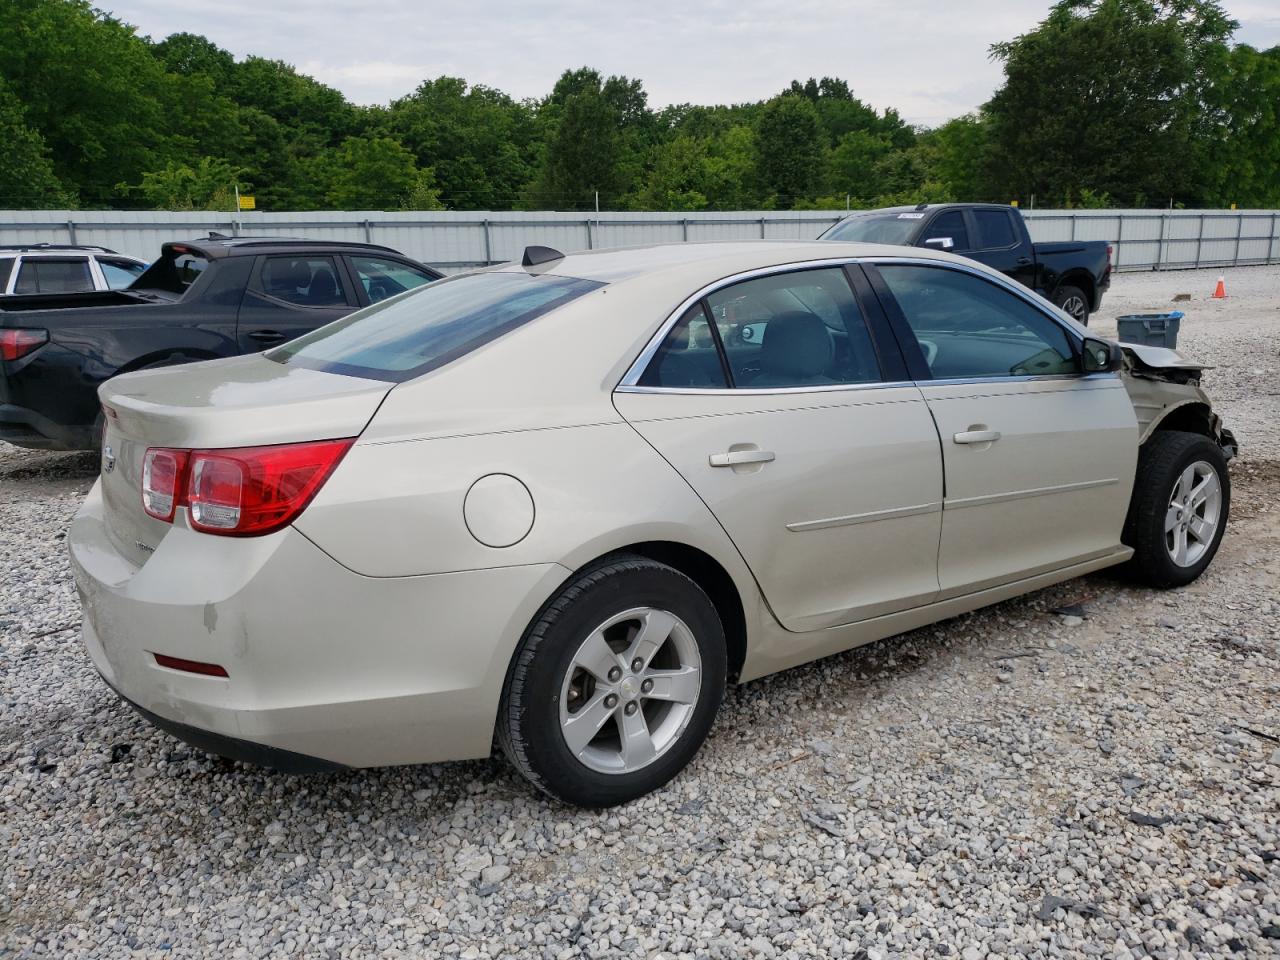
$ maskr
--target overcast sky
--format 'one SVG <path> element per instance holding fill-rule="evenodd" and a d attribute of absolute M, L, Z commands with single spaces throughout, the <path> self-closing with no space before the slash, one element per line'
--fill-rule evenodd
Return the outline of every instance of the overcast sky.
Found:
<path fill-rule="evenodd" d="M 540 3 L 518 0 L 424 3 L 419 0 L 256 0 L 234 0 L 188 5 L 165 0 L 99 0 L 98 5 L 158 40 L 179 30 L 201 34 L 240 57 L 252 54 L 286 61 L 363 104 L 384 103 L 411 92 L 421 80 L 447 74 L 495 87 L 519 99 L 546 95 L 563 69 L 585 65 L 643 80 L 652 107 L 685 102 L 708 104 L 757 100 L 777 94 L 792 78 L 835 76 L 847 80 L 857 96 L 879 108 L 895 107 L 909 122 L 933 125 L 978 107 L 999 83 L 1002 72 L 988 57 L 988 46 L 1034 27 L 1050 6 L 1047 0 L 738 0 L 641 0 L 624 4 L 585 0 Z M 1242 24 L 1236 40 L 1264 48 L 1280 44 L 1280 0 L 1226 0 L 1225 9 Z"/>

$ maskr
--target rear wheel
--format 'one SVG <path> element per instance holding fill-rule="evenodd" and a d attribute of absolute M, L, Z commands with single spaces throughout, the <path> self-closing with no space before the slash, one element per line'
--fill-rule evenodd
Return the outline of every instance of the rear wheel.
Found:
<path fill-rule="evenodd" d="M 1064 284 L 1058 288 L 1053 297 L 1053 303 L 1083 325 L 1087 325 L 1090 311 L 1089 300 L 1084 291 L 1077 287 L 1069 284 Z"/>
<path fill-rule="evenodd" d="M 1151 436 L 1141 448 L 1133 494 L 1122 540 L 1136 552 L 1124 569 L 1135 579 L 1152 586 L 1164 588 L 1182 586 L 1195 580 L 1208 567 L 1219 547 L 1228 520 L 1230 501 L 1230 481 L 1225 457 L 1216 442 L 1202 435 L 1177 431 L 1160 431 Z"/>
<path fill-rule="evenodd" d="M 624 803 L 662 786 L 687 764 L 707 736 L 723 695 L 727 664 L 723 629 L 714 606 L 697 584 L 673 568 L 639 557 L 622 556 L 587 570 L 565 588 L 529 628 L 508 672 L 499 714 L 498 738 L 511 763 L 537 787 L 566 802 L 594 808 Z"/>

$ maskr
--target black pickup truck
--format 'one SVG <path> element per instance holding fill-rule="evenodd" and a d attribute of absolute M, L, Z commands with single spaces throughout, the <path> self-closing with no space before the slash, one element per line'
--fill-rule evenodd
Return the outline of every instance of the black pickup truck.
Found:
<path fill-rule="evenodd" d="M 1111 246 L 1104 241 L 1032 242 L 1021 214 L 1016 208 L 998 204 L 954 203 L 888 208 L 858 212 L 840 221 L 821 235 L 820 239 L 882 243 L 940 249 L 973 259 L 1000 271 L 1047 298 L 1082 324 L 1087 324 L 1089 315 L 1100 307 L 1102 294 L 1110 286 Z"/>
<path fill-rule="evenodd" d="M 99 443 L 97 386 L 119 373 L 260 351 L 301 335 L 357 309 L 441 277 L 439 272 L 386 247 L 367 244 L 273 238 L 233 238 L 212 234 L 206 239 L 163 244 L 160 257 L 126 290 L 6 297 L 0 300 L 0 439 L 19 446 L 59 450 L 92 449 Z"/>

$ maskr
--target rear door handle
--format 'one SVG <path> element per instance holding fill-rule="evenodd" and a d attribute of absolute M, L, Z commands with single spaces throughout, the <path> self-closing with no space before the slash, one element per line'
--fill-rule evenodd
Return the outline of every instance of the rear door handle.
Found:
<path fill-rule="evenodd" d="M 999 440 L 1001 436 L 1000 431 L 988 430 L 973 430 L 964 432 L 956 433 L 953 437 L 954 442 L 958 444 L 973 444 L 993 442 Z"/>
<path fill-rule="evenodd" d="M 249 338 L 262 343 L 269 343 L 281 341 L 285 339 L 285 334 L 279 332 L 274 330 L 255 330 L 246 334 Z"/>
<path fill-rule="evenodd" d="M 775 458 L 775 454 L 771 451 L 753 450 L 739 450 L 723 453 L 709 455 L 709 463 L 711 467 L 732 467 L 736 465 L 772 462 Z"/>

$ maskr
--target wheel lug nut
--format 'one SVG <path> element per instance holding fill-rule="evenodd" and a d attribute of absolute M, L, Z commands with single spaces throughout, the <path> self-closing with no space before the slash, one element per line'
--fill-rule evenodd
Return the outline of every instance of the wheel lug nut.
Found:
<path fill-rule="evenodd" d="M 618 696 L 615 694 L 610 694 L 605 697 L 604 703 L 605 707 L 611 709 L 617 706 L 618 700 Z"/>
<path fill-rule="evenodd" d="M 638 706 L 635 701 L 628 702 L 624 708 L 625 713 L 629 716 L 635 714 L 638 708 Z"/>
<path fill-rule="evenodd" d="M 649 693 L 653 689 L 654 683 L 652 679 L 647 679 L 643 681 L 641 688 L 643 693 Z"/>
<path fill-rule="evenodd" d="M 639 672 L 644 666 L 642 658 L 635 658 L 632 662 L 631 667 L 633 672 Z"/>
<path fill-rule="evenodd" d="M 608 679 L 612 682 L 616 682 L 621 678 L 622 672 L 621 668 L 615 666 L 608 671 Z"/>

